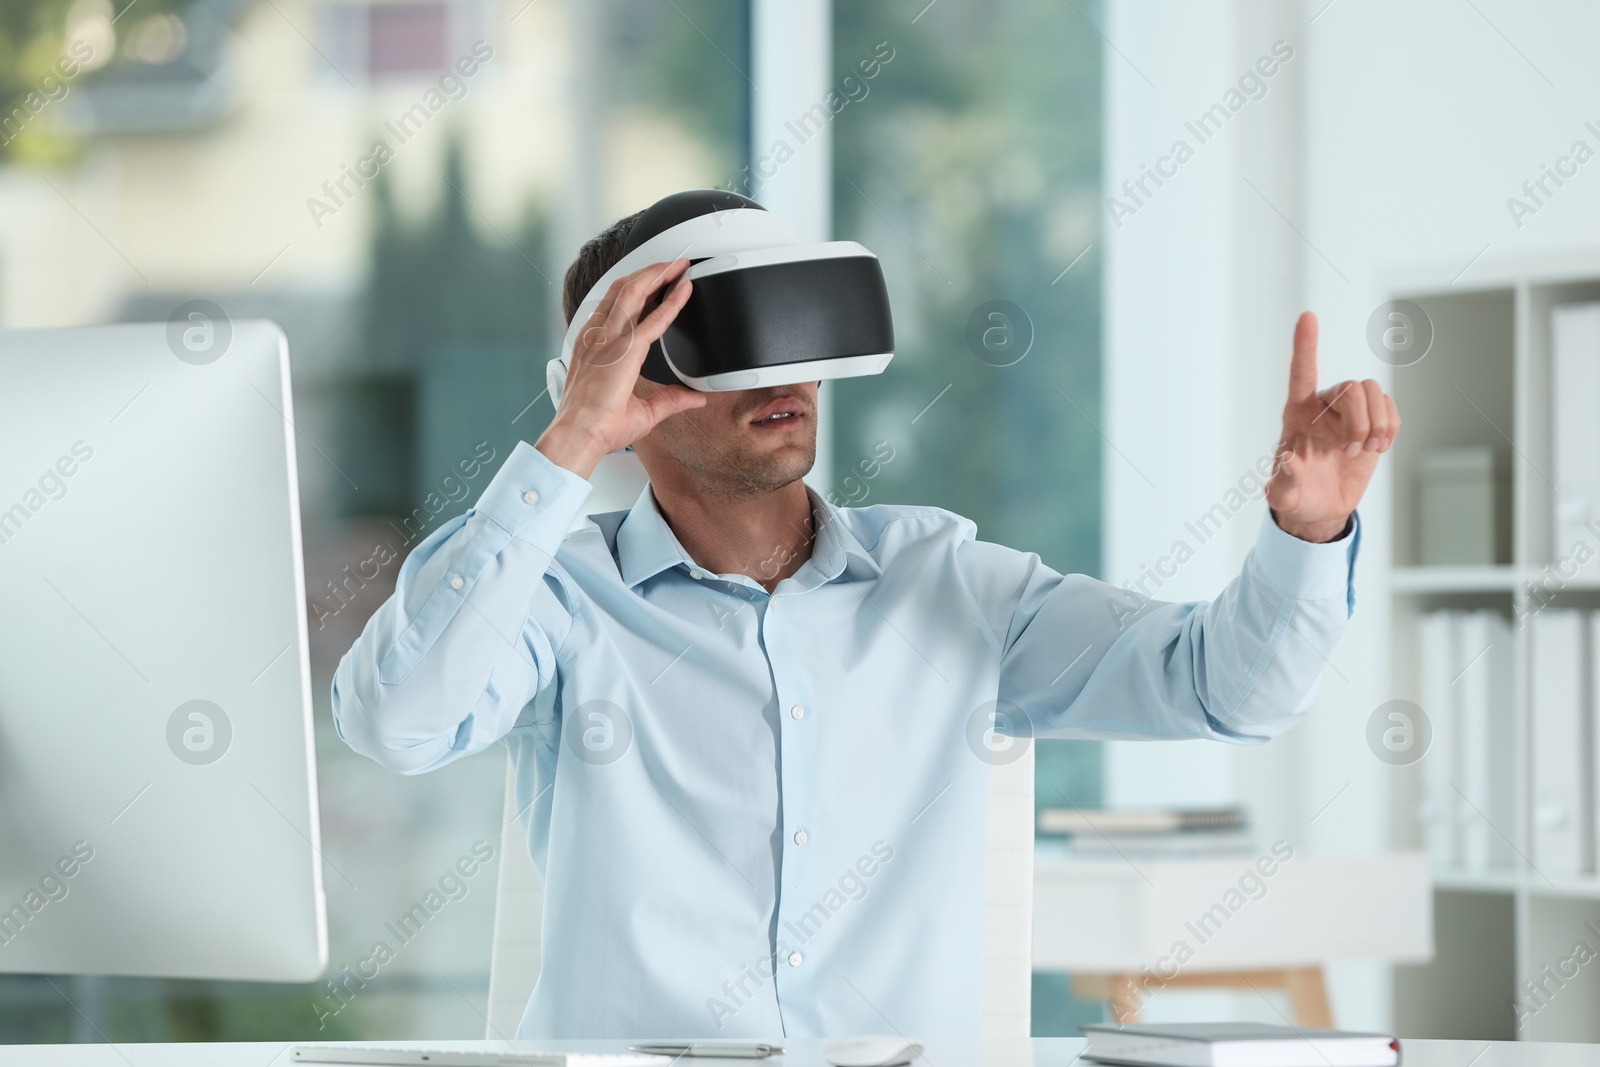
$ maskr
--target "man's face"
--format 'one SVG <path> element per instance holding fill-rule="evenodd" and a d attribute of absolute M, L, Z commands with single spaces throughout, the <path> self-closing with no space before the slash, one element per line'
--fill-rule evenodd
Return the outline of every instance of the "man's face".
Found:
<path fill-rule="evenodd" d="M 803 477 L 814 465 L 816 452 L 818 382 L 809 382 L 756 389 L 706 393 L 706 405 L 666 418 L 633 446 L 654 480 L 662 480 L 665 464 L 676 464 L 702 491 L 721 496 L 757 496 L 773 492 Z M 642 377 L 635 384 L 635 394 L 643 397 L 663 387 Z"/>

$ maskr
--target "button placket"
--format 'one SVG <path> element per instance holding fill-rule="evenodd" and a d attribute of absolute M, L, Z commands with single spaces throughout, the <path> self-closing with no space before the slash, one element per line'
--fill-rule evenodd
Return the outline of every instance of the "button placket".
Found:
<path fill-rule="evenodd" d="M 817 1026 L 816 990 L 812 967 L 803 967 L 815 929 L 808 915 L 818 900 L 817 849 L 807 845 L 816 814 L 816 725 L 807 715 L 811 694 L 802 658 L 787 639 L 790 618 L 797 612 L 792 598 L 771 597 L 767 601 L 760 628 L 777 699 L 781 813 L 785 829 L 778 883 L 776 949 L 779 960 L 788 964 L 778 970 L 775 983 L 780 1012 L 786 1026 L 801 1031 Z M 796 627 L 804 631 L 805 623 L 797 618 Z"/>

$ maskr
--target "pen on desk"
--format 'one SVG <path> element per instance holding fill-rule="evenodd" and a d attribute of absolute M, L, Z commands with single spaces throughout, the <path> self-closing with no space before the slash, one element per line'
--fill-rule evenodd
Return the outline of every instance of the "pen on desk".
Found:
<path fill-rule="evenodd" d="M 709 1058 L 760 1059 L 784 1054 L 784 1047 L 760 1043 L 750 1044 L 685 1042 L 675 1043 L 641 1044 L 628 1046 L 629 1051 L 678 1057 Z"/>

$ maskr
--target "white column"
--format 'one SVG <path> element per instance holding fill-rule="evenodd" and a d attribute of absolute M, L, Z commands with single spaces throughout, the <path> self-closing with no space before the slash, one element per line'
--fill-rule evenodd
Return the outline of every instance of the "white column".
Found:
<path fill-rule="evenodd" d="M 751 179 L 749 187 L 739 190 L 790 221 L 802 241 L 826 241 L 832 237 L 831 183 L 832 179 L 831 127 L 827 123 L 798 130 L 795 121 L 827 95 L 831 62 L 832 0 L 752 0 L 752 36 Z M 806 481 L 825 492 L 832 472 L 831 426 L 828 383 L 823 384 L 819 406 L 818 449 L 816 464 Z M 772 163 L 773 149 L 781 141 L 789 148 L 781 165 Z"/>
<path fill-rule="evenodd" d="M 790 221 L 803 241 L 823 241 L 831 238 L 831 128 L 826 122 L 814 134 L 809 127 L 797 135 L 795 120 L 827 96 L 831 55 L 831 0 L 752 0 L 752 149 L 751 196 Z M 794 154 L 780 165 L 755 166 L 781 140 Z"/>

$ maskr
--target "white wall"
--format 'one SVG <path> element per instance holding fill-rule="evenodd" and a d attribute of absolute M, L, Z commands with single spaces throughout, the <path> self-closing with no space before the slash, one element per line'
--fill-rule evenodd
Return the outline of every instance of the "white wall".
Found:
<path fill-rule="evenodd" d="M 1106 450 L 1106 578 L 1136 581 L 1184 541 L 1196 556 L 1149 590 L 1163 600 L 1211 599 L 1236 573 L 1256 534 L 1264 503 L 1254 501 L 1203 544 L 1184 524 L 1219 502 L 1276 443 L 1294 319 L 1309 300 L 1307 277 L 1327 268 L 1305 252 L 1305 145 L 1307 94 L 1315 56 L 1301 5 L 1244 0 L 1178 4 L 1124 1 L 1108 3 L 1106 192 L 1136 209 L 1117 220 L 1106 214 L 1106 434 L 1117 448 Z M 1316 718 L 1273 746 L 1245 749 L 1204 743 L 1112 744 L 1108 751 L 1107 802 L 1116 805 L 1246 803 L 1264 844 L 1283 837 L 1303 849 L 1373 850 L 1383 845 L 1385 795 L 1376 760 L 1356 758 L 1350 710 L 1376 703 L 1360 689 L 1359 642 L 1353 633 L 1332 656 Z M 1382 968 L 1361 964 L 1331 973 L 1337 1021 L 1345 1025 L 1384 1025 L 1388 995 Z M 1274 58 L 1264 85 L 1203 142 L 1189 126 L 1280 41 L 1293 50 L 1289 59 Z M 1263 1004 L 1256 995 L 1188 994 L 1181 1011 L 1273 1021 L 1288 1006 Z M 1194 154 L 1139 203 L 1121 188 L 1170 153 L 1180 139 Z M 1324 375 L 1358 373 L 1330 351 Z M 1347 780 L 1354 783 L 1327 812 L 1317 812 Z M 1158 996 L 1148 1014 L 1163 1014 Z"/>
<path fill-rule="evenodd" d="M 1294 220 L 1304 219 L 1303 136 L 1306 87 L 1312 61 L 1298 4 L 1222 0 L 1205 4 L 1111 4 L 1106 32 L 1117 48 L 1107 58 L 1106 192 L 1119 194 L 1124 179 L 1136 178 L 1182 138 L 1195 155 L 1119 225 L 1106 217 L 1106 430 L 1116 449 L 1107 451 L 1106 577 L 1135 580 L 1184 540 L 1197 554 L 1173 576 L 1147 588 L 1163 599 L 1209 599 L 1234 575 L 1255 537 L 1264 504 L 1252 503 L 1204 545 L 1184 525 L 1217 503 L 1276 443 L 1294 318 L 1307 303 L 1305 259 L 1302 240 L 1278 212 Z M 1117 804 L 1251 800 L 1264 835 L 1305 838 L 1305 825 L 1321 805 L 1292 794 L 1303 731 L 1270 748 L 1245 750 L 1208 744 L 1114 745 L 1110 754 L 1108 800 Z M 1282 41 L 1294 52 L 1266 82 L 1265 96 L 1247 103 L 1203 144 L 1186 126 L 1235 85 L 1244 70 Z M 1336 697 L 1344 682 L 1330 669 L 1325 694 Z M 1336 359 L 1325 359 L 1324 375 L 1337 373 Z"/>
<path fill-rule="evenodd" d="M 1183 522 L 1209 508 L 1274 441 L 1294 315 L 1311 306 L 1322 320 L 1322 379 L 1387 376 L 1362 341 L 1365 318 L 1379 298 L 1374 276 L 1404 261 L 1468 259 L 1487 242 L 1512 242 L 1502 198 L 1579 126 L 1576 116 L 1557 119 L 1559 97 L 1469 4 L 1393 5 L 1337 0 L 1333 5 L 1222 0 L 1199 4 L 1114 1 L 1108 5 L 1106 189 L 1111 196 L 1181 139 L 1196 150 L 1132 215 L 1106 220 L 1106 397 L 1107 577 L 1134 580 L 1182 538 L 1199 547 Z M 1313 719 L 1272 747 L 1251 750 L 1198 744 L 1111 745 L 1107 800 L 1114 804 L 1247 802 L 1266 841 L 1281 836 L 1317 851 L 1369 851 L 1387 845 L 1387 769 L 1365 751 L 1360 727 L 1384 694 L 1386 617 L 1371 610 L 1356 616 L 1325 671 L 1321 701 Z M 1209 599 L 1234 574 L 1253 540 L 1262 503 L 1244 510 L 1156 593 L 1166 599 Z M 1247 103 L 1204 143 L 1185 125 L 1233 86 L 1244 69 L 1281 39 L 1295 52 L 1267 82 L 1266 96 Z M 1518 21 L 1486 2 L 1483 14 L 1515 31 L 1571 84 L 1581 69 L 1555 46 L 1584 36 L 1557 32 L 1562 23 L 1587 18 L 1576 3 L 1546 6 L 1542 19 Z M 1334 975 L 1335 1011 L 1344 1025 L 1383 1025 L 1387 1014 L 1387 983 L 1375 967 L 1344 967 Z M 1387 478 L 1382 473 L 1362 509 L 1368 528 L 1360 569 L 1368 580 L 1386 564 Z"/>
<path fill-rule="evenodd" d="M 1592 42 L 1600 38 L 1600 6 L 1578 0 L 1416 0 L 1402 5 L 1373 0 L 1212 0 L 1202 3 L 1107 0 L 1107 194 L 1185 135 L 1182 123 L 1216 100 L 1275 39 L 1288 40 L 1296 55 L 1270 82 L 1266 98 L 1247 104 L 1119 229 L 1106 218 L 1106 435 L 1127 458 L 1107 449 L 1106 576 L 1121 582 L 1169 551 L 1185 519 L 1205 510 L 1275 440 L 1294 316 L 1304 306 L 1322 319 L 1322 381 L 1390 375 L 1364 344 L 1365 321 L 1396 273 L 1429 268 L 1447 282 L 1483 252 L 1457 283 L 1464 287 L 1509 263 L 1541 259 L 1600 246 L 1600 158 L 1589 163 L 1519 230 L 1505 202 L 1581 137 L 1600 150 L 1584 120 L 1600 121 L 1600 66 L 1593 63 Z M 1357 613 L 1325 671 L 1321 700 L 1311 720 L 1276 744 L 1254 750 L 1196 744 L 1114 745 L 1108 761 L 1109 803 L 1247 802 L 1267 839 L 1282 835 L 1317 852 L 1362 852 L 1388 845 L 1388 769 L 1365 750 L 1363 724 L 1387 693 L 1388 618 L 1380 600 L 1388 559 L 1389 483 L 1383 467 L 1361 510 L 1366 526 L 1357 580 Z M 1238 571 L 1264 504 L 1243 513 L 1157 593 L 1165 599 L 1210 598 Z M 1350 964 L 1333 972 L 1335 1019 L 1344 1026 L 1385 1026 L 1389 997 L 1383 968 Z"/>

